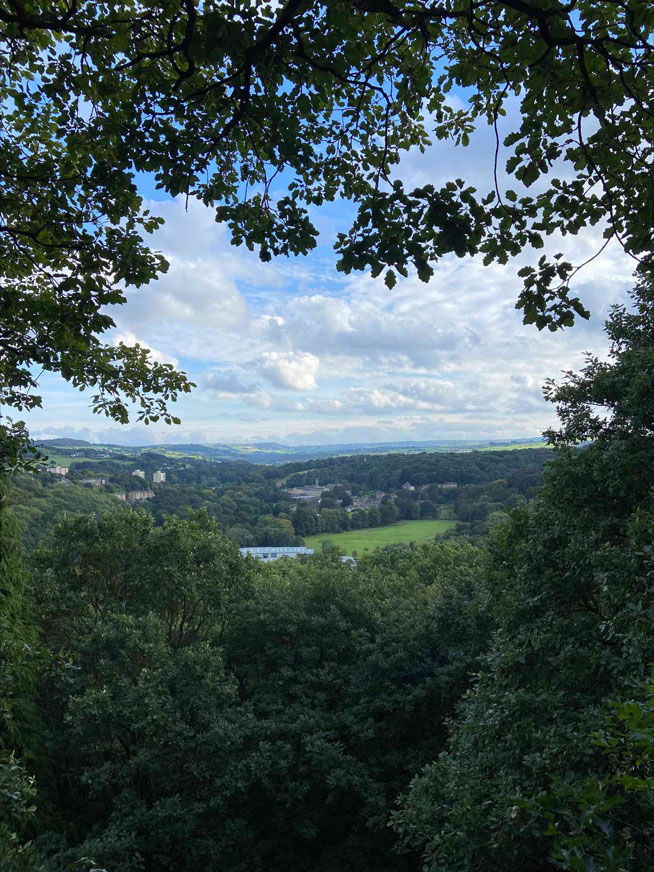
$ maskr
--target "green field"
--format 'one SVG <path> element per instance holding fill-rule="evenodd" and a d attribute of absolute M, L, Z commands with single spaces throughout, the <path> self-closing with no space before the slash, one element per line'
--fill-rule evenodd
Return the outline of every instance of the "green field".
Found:
<path fill-rule="evenodd" d="M 113 457 L 93 457 L 73 456 L 64 453 L 60 450 L 53 450 L 41 447 L 39 450 L 43 458 L 47 457 L 47 461 L 43 460 L 43 465 L 52 466 L 56 465 L 74 468 L 75 463 L 84 462 L 92 462 L 100 465 L 104 461 L 110 461 L 128 467 L 132 467 L 138 464 L 138 457 L 135 455 L 133 460 L 124 460 Z"/>
<path fill-rule="evenodd" d="M 47 457 L 47 461 L 43 461 L 44 465 L 52 466 L 56 465 L 59 466 L 70 467 L 75 460 L 79 460 L 81 458 L 76 458 L 60 453 L 61 452 L 39 449 L 44 458 Z"/>
<path fill-rule="evenodd" d="M 504 451 L 517 450 L 532 449 L 551 448 L 550 444 L 543 440 L 544 441 L 503 444 L 486 446 L 477 450 L 490 451 Z"/>
<path fill-rule="evenodd" d="M 351 555 L 354 550 L 360 555 L 386 545 L 411 542 L 423 543 L 432 541 L 436 535 L 441 534 L 455 526 L 456 521 L 448 520 L 417 520 L 415 521 L 403 521 L 387 526 L 340 533 L 325 533 L 313 536 L 305 537 L 306 546 L 320 552 L 322 542 L 328 540 L 338 547 L 346 554 Z"/>

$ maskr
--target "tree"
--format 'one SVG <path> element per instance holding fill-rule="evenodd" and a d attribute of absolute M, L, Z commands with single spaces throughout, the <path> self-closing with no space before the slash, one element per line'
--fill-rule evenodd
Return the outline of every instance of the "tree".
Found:
<path fill-rule="evenodd" d="M 295 530 L 291 521 L 265 516 L 260 518 L 256 528 L 255 534 L 258 545 L 281 546 L 288 546 L 296 544 L 296 535 Z"/>
<path fill-rule="evenodd" d="M 398 790 L 417 763 L 443 744 L 444 717 L 468 683 L 468 674 L 488 636 L 487 618 L 475 606 L 478 594 L 480 554 L 450 545 L 421 549 L 423 577 L 406 561 L 403 574 L 392 577 L 374 559 L 354 573 L 341 565 L 338 551 L 303 566 L 294 561 L 276 563 L 258 576 L 255 595 L 245 605 L 240 620 L 225 637 L 224 657 L 266 735 L 277 769 L 269 769 L 265 781 L 249 792 L 248 817 L 258 831 L 250 849 L 264 868 L 337 872 L 359 868 L 409 872 L 416 858 L 395 855 L 386 821 Z"/>
<path fill-rule="evenodd" d="M 243 547 L 254 546 L 255 542 L 255 537 L 247 528 L 236 525 L 228 530 L 226 534 L 228 538 L 235 540 L 239 546 Z"/>
<path fill-rule="evenodd" d="M 544 237 L 555 231 L 573 233 L 606 219 L 605 241 L 616 237 L 637 260 L 652 257 L 652 242 L 644 216 L 651 213 L 652 99 L 651 19 L 648 0 L 562 2 L 519 0 L 435 4 L 429 0 L 289 0 L 285 5 L 148 0 L 137 6 L 125 0 L 106 9 L 91 0 L 58 4 L 37 0 L 28 7 L 13 3 L 0 9 L 3 192 L 0 224 L 1 402 L 20 410 L 40 405 L 32 366 L 58 372 L 76 386 L 94 386 L 93 408 L 124 423 L 133 400 L 139 419 L 173 421 L 167 404 L 191 386 L 185 376 L 151 359 L 145 348 L 107 345 L 101 338 L 113 324 L 108 309 L 125 301 L 124 287 L 138 287 L 165 271 L 165 262 L 142 241 L 160 222 L 145 211 L 134 182 L 135 172 L 151 173 L 167 194 L 200 198 L 230 229 L 234 243 L 258 249 L 261 258 L 309 252 L 318 234 L 309 211 L 339 197 L 354 201 L 358 210 L 352 227 L 338 236 L 339 269 L 385 271 L 389 288 L 410 268 L 427 281 L 440 256 L 482 253 L 486 262 L 504 262 L 527 246 L 542 247 Z M 478 192 L 460 179 L 408 190 L 395 172 L 403 150 L 427 147 L 431 135 L 465 146 L 476 123 L 493 124 L 497 138 L 496 158 L 516 180 L 515 190 Z M 521 269 L 523 288 L 518 300 L 526 322 L 555 329 L 587 314 L 568 286 L 577 269 L 560 258 L 550 261 Z M 507 135 L 498 131 L 510 102 L 520 100 L 521 118 Z M 453 87 L 473 89 L 465 109 L 454 108 L 447 96 Z M 555 179 L 551 170 L 561 160 L 567 169 Z M 23 437 L 19 424 L 8 436 Z"/>
<path fill-rule="evenodd" d="M 651 585 L 654 514 L 652 509 L 654 396 L 651 392 L 654 279 L 643 276 L 634 297 L 633 311 L 615 306 L 606 327 L 612 343 L 608 362 L 590 359 L 581 374 L 569 374 L 561 386 L 549 385 L 549 396 L 558 403 L 563 427 L 549 438 L 561 445 L 532 508 L 516 509 L 495 534 L 491 551 L 490 608 L 497 621 L 497 635 L 482 662 L 477 685 L 461 704 L 447 750 L 417 778 L 395 822 L 406 843 L 424 850 L 426 870 L 537 872 L 591 868 L 637 872 L 646 867 L 651 851 L 651 790 L 650 736 L 651 666 L 654 656 L 654 598 Z M 594 441 L 576 450 L 569 445 L 590 438 Z M 625 819 L 618 803 L 631 810 Z M 634 687 L 642 688 L 634 701 Z"/>
<path fill-rule="evenodd" d="M 552 857 L 561 869 L 593 868 L 601 872 L 617 872 L 646 869 L 651 861 L 651 848 L 654 832 L 652 823 L 654 755 L 654 682 L 651 678 L 628 688 L 632 694 L 619 702 L 608 702 L 603 709 L 604 719 L 601 729 L 589 737 L 589 742 L 598 749 L 609 763 L 601 779 L 595 774 L 578 777 L 556 777 L 548 793 L 534 802 L 525 805 L 541 826 L 545 823 L 552 841 Z"/>
<path fill-rule="evenodd" d="M 376 527 L 381 524 L 381 520 L 380 509 L 373 506 L 368 511 L 368 525 L 371 527 Z"/>
<path fill-rule="evenodd" d="M 193 640 L 206 642 L 224 630 L 236 602 L 246 594 L 248 576 L 236 543 L 221 536 L 215 524 L 201 511 L 185 522 L 171 516 L 161 527 L 155 527 L 151 516 L 143 511 L 126 513 L 117 511 L 97 517 L 80 515 L 65 518 L 59 524 L 50 549 L 43 549 L 35 555 L 33 563 L 38 586 L 38 601 L 41 627 L 53 647 L 74 648 L 76 635 L 86 636 L 108 610 L 140 616 L 152 614 L 166 627 L 166 642 L 172 646 L 189 644 Z"/>
<path fill-rule="evenodd" d="M 307 562 L 281 561 L 268 566 L 238 557 L 235 544 L 222 538 L 202 516 L 190 522 L 173 520 L 156 529 L 146 514 L 130 513 L 101 519 L 79 516 L 61 524 L 51 546 L 35 557 L 35 581 L 43 642 L 60 656 L 62 667 L 42 675 L 39 690 L 43 711 L 43 808 L 38 834 L 50 869 L 66 869 L 87 856 L 113 872 L 277 869 L 343 872 L 357 867 L 385 872 L 411 872 L 417 857 L 396 854 L 387 821 L 397 793 L 407 785 L 414 771 L 442 750 L 446 723 L 489 636 L 489 621 L 483 609 L 482 553 L 452 544 L 425 546 L 397 557 L 365 558 L 356 573 L 343 566 L 336 548 Z M 23 788 L 7 779 L 12 792 L 12 816 L 22 810 Z"/>
<path fill-rule="evenodd" d="M 336 533 L 341 531 L 341 514 L 339 510 L 335 509 L 321 509 L 320 514 L 320 522 L 321 532 L 331 532 Z"/>
<path fill-rule="evenodd" d="M 3 752 L 0 756 L 0 868 L 5 872 L 42 872 L 43 866 L 34 854 L 33 845 L 21 835 L 33 821 L 36 808 L 33 803 L 36 793 L 33 778 L 29 776 L 16 758 L 11 754 L 7 755 Z"/>
<path fill-rule="evenodd" d="M 378 510 L 379 511 L 380 525 L 386 525 L 391 524 L 396 522 L 398 518 L 398 510 L 394 504 L 390 502 L 382 502 Z M 411 515 L 411 517 L 417 517 L 417 513 L 416 515 Z M 415 503 L 416 507 L 419 504 Z"/>
<path fill-rule="evenodd" d="M 8 508 L 6 484 L 0 478 L 0 868 L 9 872 L 20 869 L 36 871 L 38 866 L 25 833 L 34 816 L 33 801 L 36 795 L 33 776 L 28 771 L 38 747 L 38 716 L 33 698 L 39 665 L 37 631 L 33 621 L 32 600 L 19 529 Z"/>
<path fill-rule="evenodd" d="M 420 500 L 420 516 L 423 518 L 431 518 L 438 517 L 439 513 L 438 506 L 430 500 Z"/>
<path fill-rule="evenodd" d="M 339 505 L 338 499 L 332 490 L 326 490 L 321 493 L 320 500 L 320 509 L 336 509 Z"/>
<path fill-rule="evenodd" d="M 360 509 L 356 509 L 350 513 L 350 525 L 351 529 L 365 529 L 368 525 L 368 513 L 364 510 Z"/>
<path fill-rule="evenodd" d="M 305 505 L 299 505 L 295 510 L 292 516 L 293 525 L 297 535 L 303 537 L 320 532 L 320 518 L 316 511 L 310 507 Z"/>

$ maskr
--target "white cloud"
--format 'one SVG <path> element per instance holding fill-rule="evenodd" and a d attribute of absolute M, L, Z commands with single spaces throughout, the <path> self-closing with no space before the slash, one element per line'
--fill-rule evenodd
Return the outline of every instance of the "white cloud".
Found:
<path fill-rule="evenodd" d="M 273 384 L 279 387 L 295 390 L 313 390 L 317 389 L 316 377 L 320 363 L 319 359 L 316 355 L 306 352 L 276 352 L 264 352 L 260 361 L 252 365 Z"/>

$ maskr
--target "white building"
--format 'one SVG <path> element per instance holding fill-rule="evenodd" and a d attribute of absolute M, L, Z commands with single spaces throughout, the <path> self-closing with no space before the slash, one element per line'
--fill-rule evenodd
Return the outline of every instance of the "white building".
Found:
<path fill-rule="evenodd" d="M 137 469 L 132 472 L 132 476 L 141 477 L 139 478 L 145 479 L 145 473 L 143 470 Z"/>
<path fill-rule="evenodd" d="M 160 470 L 158 470 L 153 473 L 153 483 L 165 483 L 166 479 L 166 473 Z"/>
<path fill-rule="evenodd" d="M 46 467 L 46 472 L 53 474 L 65 476 L 68 473 L 69 469 L 68 467 L 56 466 Z"/>
<path fill-rule="evenodd" d="M 86 479 L 81 482 L 81 484 L 93 486 L 101 486 L 106 485 L 108 480 L 104 478 L 89 478 L 91 479 Z"/>
<path fill-rule="evenodd" d="M 299 547 L 287 546 L 265 546 L 261 547 L 246 547 L 238 549 L 243 556 L 249 555 L 259 560 L 266 562 L 271 562 L 283 558 L 289 558 L 294 559 L 301 555 L 314 555 L 314 550 L 303 546 Z"/>

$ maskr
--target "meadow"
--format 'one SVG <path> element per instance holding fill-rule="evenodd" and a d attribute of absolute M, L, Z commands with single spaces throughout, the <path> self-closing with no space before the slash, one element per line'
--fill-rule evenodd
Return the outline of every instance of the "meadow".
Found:
<path fill-rule="evenodd" d="M 443 533 L 455 526 L 457 522 L 453 520 L 426 520 L 402 521 L 392 525 L 339 533 L 324 533 L 317 535 L 305 537 L 306 546 L 320 552 L 323 541 L 331 541 L 347 555 L 351 555 L 355 550 L 359 555 L 387 545 L 413 542 L 417 544 L 433 541 L 434 537 Z"/>

